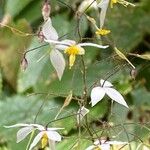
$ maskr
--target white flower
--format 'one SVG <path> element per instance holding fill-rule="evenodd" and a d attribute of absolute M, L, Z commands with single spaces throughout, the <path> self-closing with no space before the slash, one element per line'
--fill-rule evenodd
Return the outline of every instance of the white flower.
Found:
<path fill-rule="evenodd" d="M 104 24 L 105 19 L 107 10 L 109 4 L 109 0 L 101 0 L 97 5 L 97 7 L 101 8 L 100 17 L 100 28 L 101 30 Z"/>
<path fill-rule="evenodd" d="M 107 94 L 111 99 L 124 106 L 128 108 L 128 106 L 121 94 L 116 90 L 113 88 L 112 88 L 113 86 L 110 82 L 102 80 L 100 80 L 100 86 L 94 87 L 91 92 L 91 99 L 92 107 L 98 103 L 100 101 L 101 101 L 105 94 Z"/>
<path fill-rule="evenodd" d="M 55 149 L 55 141 L 59 141 L 57 142 L 61 141 L 61 135 L 57 132 L 55 131 L 61 129 L 64 129 L 62 128 L 46 128 L 42 126 L 38 127 L 40 128 L 36 128 L 40 131 L 34 139 L 30 146 L 29 150 L 31 150 L 37 145 L 39 141 L 41 141 L 41 145 L 43 149 L 44 148 L 49 144 L 49 146 L 52 150 Z"/>
<path fill-rule="evenodd" d="M 45 128 L 44 126 L 37 124 L 26 124 L 20 123 L 18 124 L 17 124 L 9 126 L 4 126 L 5 128 L 9 128 L 22 127 L 20 128 L 22 129 L 18 130 L 17 135 L 17 143 L 21 141 L 27 137 L 31 132 L 35 130 L 39 130 L 40 132 L 34 139 L 30 146 L 29 150 L 31 150 L 41 139 L 42 148 L 44 148 L 48 143 L 51 148 L 51 150 L 53 150 L 55 146 L 55 141 L 61 141 L 61 137 L 59 133 L 55 131 L 61 129 L 64 129 L 62 128 Z"/>
<path fill-rule="evenodd" d="M 57 73 L 59 80 L 61 80 L 65 67 L 66 63 L 65 65 L 65 60 L 63 56 L 57 49 L 55 46 L 55 44 L 53 44 L 53 48 L 50 53 L 50 58 L 51 62 Z M 48 19 L 44 24 L 42 27 L 42 32 L 44 36 L 45 39 L 50 40 L 58 40 L 58 34 L 54 27 L 53 28 L 51 20 L 49 17 Z"/>
<path fill-rule="evenodd" d="M 86 150 L 95 150 L 93 149 L 98 150 L 111 150 L 111 146 L 116 145 L 124 145 L 129 144 L 127 142 L 115 141 L 107 141 L 103 140 L 99 141 L 101 140 L 96 140 L 93 145 L 92 145 L 85 149 Z"/>
<path fill-rule="evenodd" d="M 104 46 L 92 43 L 76 43 L 75 41 L 71 40 L 55 41 L 57 40 L 45 40 L 45 41 L 50 43 L 51 44 L 56 44 L 55 47 L 56 49 L 64 51 L 64 53 L 68 54 L 69 56 L 69 64 L 70 70 L 71 68 L 74 64 L 76 57 L 76 55 L 84 55 L 85 53 L 85 52 L 84 48 L 81 47 L 88 46 L 100 48 L 103 48 L 104 49 L 108 47 L 109 46 Z"/>
<path fill-rule="evenodd" d="M 9 128 L 22 127 L 20 128 L 22 129 L 18 130 L 17 135 L 17 143 L 18 143 L 27 137 L 30 133 L 38 128 L 41 128 L 43 126 L 36 124 L 27 124 L 19 123 L 14 125 L 8 126 L 4 126 L 5 128 Z"/>
<path fill-rule="evenodd" d="M 87 113 L 89 113 L 89 110 L 83 106 L 78 110 L 77 115 L 77 123 L 79 124 Z"/>

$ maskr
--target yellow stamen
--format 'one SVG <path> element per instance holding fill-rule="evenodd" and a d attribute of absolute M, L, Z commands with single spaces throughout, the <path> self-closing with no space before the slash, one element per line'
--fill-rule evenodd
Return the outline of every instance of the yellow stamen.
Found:
<path fill-rule="evenodd" d="M 69 67 L 71 70 L 71 68 L 74 64 L 76 57 L 76 55 L 84 55 L 85 52 L 83 48 L 79 46 L 75 45 L 73 45 L 71 46 L 65 49 L 67 50 L 63 51 L 69 55 Z"/>
<path fill-rule="evenodd" d="M 45 148 L 47 146 L 48 142 L 48 137 L 46 133 L 45 133 L 42 138 L 41 141 L 42 148 Z"/>
<path fill-rule="evenodd" d="M 69 69 L 71 69 L 71 68 L 74 64 L 76 57 L 75 55 L 70 55 L 69 58 Z"/>
<path fill-rule="evenodd" d="M 70 55 L 75 55 L 79 54 L 79 52 L 80 50 L 78 46 L 74 45 L 73 45 L 69 47 L 67 49 L 66 47 L 65 53 L 69 54 Z"/>
<path fill-rule="evenodd" d="M 97 147 L 95 148 L 93 149 L 95 150 L 101 150 L 101 148 Z"/>
<path fill-rule="evenodd" d="M 113 4 L 115 4 L 119 1 L 117 0 L 111 0 L 111 4 L 110 2 L 111 8 L 113 8 Z"/>
<path fill-rule="evenodd" d="M 110 33 L 110 30 L 103 29 L 99 29 L 95 32 L 97 36 L 98 35 L 106 35 Z"/>
<path fill-rule="evenodd" d="M 135 7 L 135 5 L 125 0 L 111 0 L 111 4 L 110 2 L 111 8 L 113 8 L 113 4 L 119 3 L 126 7 L 129 5 L 133 7 Z"/>

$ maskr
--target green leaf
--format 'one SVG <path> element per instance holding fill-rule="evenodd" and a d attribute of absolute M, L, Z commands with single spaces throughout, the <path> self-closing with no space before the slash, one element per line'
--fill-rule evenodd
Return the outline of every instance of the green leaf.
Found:
<path fill-rule="evenodd" d="M 34 1 L 32 0 L 22 0 L 24 1 L 16 0 L 11 1 L 13 0 L 7 0 L 5 7 L 5 13 L 11 15 L 13 17 L 14 17 L 20 13 L 31 1 Z"/>
<path fill-rule="evenodd" d="M 20 65 L 21 58 L 25 48 L 29 45 L 31 37 L 27 36 L 24 34 L 20 34 L 14 30 L 12 30 L 16 32 L 11 32 L 13 31 L 9 29 L 11 28 L 3 27 L 0 31 L 0 43 L 1 47 L 0 56 L 0 60 L 1 66 L 3 73 L 4 78 L 8 83 L 13 90 L 16 90 L 16 81 L 18 76 L 18 72 Z M 24 20 L 19 20 L 18 22 L 14 24 L 14 23 L 9 24 L 11 27 L 26 33 L 31 33 L 31 29 L 28 23 L 23 19 Z"/>

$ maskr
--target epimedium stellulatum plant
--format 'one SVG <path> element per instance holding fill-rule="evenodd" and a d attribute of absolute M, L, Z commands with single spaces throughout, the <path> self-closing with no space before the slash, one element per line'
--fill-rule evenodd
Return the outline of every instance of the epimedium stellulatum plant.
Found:
<path fill-rule="evenodd" d="M 69 55 L 69 68 L 71 69 L 75 63 L 76 55 L 84 55 L 85 53 L 84 46 L 88 46 L 100 48 L 104 49 L 108 47 L 108 45 L 104 46 L 90 42 L 77 42 L 73 40 L 67 39 L 63 40 L 59 40 L 59 37 L 57 32 L 55 28 L 53 27 L 51 18 L 50 17 L 50 5 L 48 1 L 46 0 L 43 7 L 42 12 L 44 22 L 41 28 L 40 35 L 40 36 L 45 42 L 51 46 L 50 57 L 51 62 L 55 69 L 57 73 L 59 79 L 61 80 L 63 73 L 64 75 L 64 70 L 66 65 L 66 61 L 62 53 L 63 52 Z M 40 132 L 35 137 L 32 142 L 29 148 L 29 150 L 31 150 L 40 140 L 41 142 L 42 148 L 46 147 L 49 142 L 50 149 L 54 149 L 55 141 L 61 141 L 61 137 L 59 133 L 54 130 L 62 129 L 60 128 L 50 128 L 36 124 L 17 124 L 13 126 L 6 126 L 6 128 L 17 127 L 23 127 L 25 128 L 19 130 L 17 136 L 17 141 L 19 142 L 22 140 L 29 134 L 35 130 L 37 130 Z M 97 103 L 103 98 L 105 94 L 107 95 L 113 100 L 126 107 L 128 107 L 128 106 L 123 97 L 118 91 L 111 87 L 114 86 L 109 82 L 105 80 L 101 80 L 99 84 L 93 88 L 91 90 L 91 98 L 92 108 Z M 112 4 L 119 3 L 123 4 L 124 6 L 131 5 L 131 3 L 129 3 L 123 0 L 110 0 L 112 1 L 106 0 L 102 0 L 100 1 L 95 1 L 91 2 L 91 4 L 95 2 L 96 2 L 98 8 L 101 8 L 100 17 L 100 28 L 96 27 L 98 31 L 96 31 L 97 36 L 98 35 L 105 35 L 109 33 L 111 32 L 108 30 L 103 29 L 104 23 L 105 18 L 109 3 L 113 6 Z M 75 115 L 77 116 L 77 123 L 81 128 L 81 121 L 85 119 L 85 123 L 88 129 L 89 125 L 86 116 L 89 112 L 89 109 L 86 108 L 88 104 L 87 100 L 88 94 L 87 88 L 85 82 L 85 86 L 82 98 L 80 99 L 83 101 L 79 102 L 80 109 L 79 107 L 79 109 Z M 109 150 L 112 147 L 109 145 L 118 144 L 126 144 L 126 142 L 122 142 L 118 143 L 114 141 L 106 141 L 104 142 L 94 142 L 94 148 L 92 145 L 92 148 L 102 149 L 103 146 Z M 84 59 L 85 58 L 81 57 L 82 61 L 83 68 L 83 78 L 85 81 L 86 75 L 86 73 Z M 27 67 L 28 63 L 26 58 L 24 54 L 22 65 L 24 69 L 24 71 Z M 95 21 L 92 23 L 96 25 Z M 90 136 L 91 134 L 90 129 L 89 131 Z M 88 19 L 91 20 L 93 21 L 92 18 Z M 98 141 L 100 137 L 97 137 Z M 90 147 L 86 149 L 91 149 L 91 147 Z"/>

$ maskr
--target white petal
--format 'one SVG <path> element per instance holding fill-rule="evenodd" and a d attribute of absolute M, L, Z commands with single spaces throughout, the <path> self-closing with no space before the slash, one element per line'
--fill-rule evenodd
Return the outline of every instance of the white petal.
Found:
<path fill-rule="evenodd" d="M 30 146 L 29 150 L 33 150 L 31 149 L 36 146 L 39 141 L 40 141 L 42 137 L 45 132 L 40 132 L 34 139 Z"/>
<path fill-rule="evenodd" d="M 53 40 L 47 39 L 49 40 L 45 39 L 44 41 L 49 43 L 50 44 L 56 44 L 61 45 L 70 46 L 66 41 L 66 43 L 62 41 Z"/>
<path fill-rule="evenodd" d="M 100 48 L 104 49 L 110 47 L 107 45 L 105 46 L 92 43 L 79 43 L 78 45 L 82 47 L 83 46 L 88 46 Z"/>
<path fill-rule="evenodd" d="M 80 120 L 81 122 L 84 117 L 89 111 L 88 109 L 83 106 L 81 109 L 79 109 L 77 113 L 78 113 L 77 116 L 77 122 L 79 125 L 80 122 Z"/>
<path fill-rule="evenodd" d="M 64 51 L 67 47 L 68 49 L 68 46 L 60 44 L 58 44 L 54 47 L 59 50 L 63 50 Z"/>
<path fill-rule="evenodd" d="M 18 129 L 17 136 L 17 143 L 19 143 L 21 141 L 25 138 L 26 138 L 27 135 L 31 133 L 34 129 L 34 127 L 23 127 L 25 128 L 21 128 L 19 131 Z"/>
<path fill-rule="evenodd" d="M 105 144 L 101 144 L 100 147 L 101 150 L 111 150 L 110 144 L 103 143 Z"/>
<path fill-rule="evenodd" d="M 101 79 L 100 82 L 101 86 L 106 87 L 112 87 L 113 85 L 109 82 L 105 80 Z"/>
<path fill-rule="evenodd" d="M 127 142 L 117 141 L 107 141 L 106 143 L 110 144 L 111 145 L 122 145 L 129 144 Z"/>
<path fill-rule="evenodd" d="M 19 123 L 14 125 L 9 126 L 5 126 L 3 127 L 8 128 L 21 127 L 27 127 L 32 125 L 28 124 Z"/>
<path fill-rule="evenodd" d="M 73 40 L 66 39 L 61 41 L 67 45 L 71 46 L 72 45 L 76 45 L 76 42 Z"/>
<path fill-rule="evenodd" d="M 116 90 L 112 88 L 104 88 L 105 91 L 108 96 L 113 100 L 117 102 L 122 105 L 123 105 L 128 108 L 128 106 L 122 95 Z"/>
<path fill-rule="evenodd" d="M 92 107 L 98 103 L 104 96 L 105 94 L 105 92 L 102 87 L 96 87 L 92 89 L 91 93 L 91 97 Z"/>
<path fill-rule="evenodd" d="M 55 141 L 49 140 L 49 144 L 50 150 L 55 150 L 56 149 L 55 146 Z"/>
<path fill-rule="evenodd" d="M 49 18 L 44 24 L 42 27 L 42 32 L 44 36 L 45 36 L 47 40 L 58 40 L 58 36 L 57 32 L 53 26 L 52 25 L 51 19 Z"/>
<path fill-rule="evenodd" d="M 45 127 L 41 125 L 37 124 L 31 124 L 31 125 L 41 131 L 46 129 L 45 128 Z"/>
<path fill-rule="evenodd" d="M 109 3 L 109 0 L 101 0 L 99 4 L 97 5 L 100 9 L 101 7 L 100 18 L 100 28 L 102 28 L 104 24 L 106 13 Z"/>
<path fill-rule="evenodd" d="M 48 137 L 48 139 L 55 141 L 61 141 L 61 136 L 58 132 L 54 131 L 46 131 L 46 133 Z"/>
<path fill-rule="evenodd" d="M 66 129 L 64 128 L 47 128 L 48 131 L 52 131 Z"/>
<path fill-rule="evenodd" d="M 65 69 L 66 63 L 65 65 L 65 60 L 62 54 L 57 50 L 52 50 L 50 53 L 50 58 L 51 62 L 57 73 L 59 80 L 61 80 L 63 73 Z"/>

